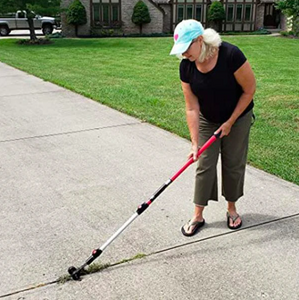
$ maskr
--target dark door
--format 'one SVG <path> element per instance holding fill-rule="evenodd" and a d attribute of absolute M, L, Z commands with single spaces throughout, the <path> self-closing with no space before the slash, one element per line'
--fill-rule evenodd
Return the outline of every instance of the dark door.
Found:
<path fill-rule="evenodd" d="M 264 27 L 269 29 L 273 29 L 278 28 L 278 26 L 280 22 L 280 11 L 276 10 L 273 3 L 267 3 L 265 4 L 264 21 Z"/>

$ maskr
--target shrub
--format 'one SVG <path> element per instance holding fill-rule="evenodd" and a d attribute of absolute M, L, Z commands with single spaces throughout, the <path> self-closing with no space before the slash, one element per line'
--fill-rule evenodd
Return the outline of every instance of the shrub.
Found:
<path fill-rule="evenodd" d="M 283 0 L 276 2 L 275 8 L 276 6 L 276 8 L 281 10 L 283 14 L 284 14 L 290 18 L 292 19 L 291 22 L 293 34 L 294 36 L 298 36 L 299 38 L 299 0 Z"/>
<path fill-rule="evenodd" d="M 208 10 L 208 19 L 211 23 L 211 27 L 213 27 L 216 31 L 220 32 L 222 28 L 222 21 L 225 20 L 225 11 L 222 3 L 218 1 L 214 1 L 210 6 Z"/>
<path fill-rule="evenodd" d="M 87 23 L 87 17 L 85 8 L 81 2 L 79 1 L 81 0 L 74 0 L 70 5 L 67 10 L 66 14 L 67 18 L 67 23 L 75 26 L 75 31 L 76 37 L 78 34 L 78 26 L 83 25 Z"/>
<path fill-rule="evenodd" d="M 123 31 L 119 28 L 114 28 L 116 29 L 110 28 L 110 29 L 108 28 L 92 27 L 90 31 L 90 36 L 93 37 L 123 37 L 124 35 Z"/>
<path fill-rule="evenodd" d="M 295 31 L 281 31 L 280 34 L 285 37 L 291 38 L 295 38 L 298 39 L 299 37 L 293 32 Z"/>
<path fill-rule="evenodd" d="M 265 29 L 260 29 L 256 31 L 251 31 L 247 32 L 241 31 L 232 32 L 228 31 L 226 32 L 222 32 L 221 35 L 263 35 L 270 34 L 272 33 Z"/>
<path fill-rule="evenodd" d="M 17 44 L 24 45 L 43 45 L 52 44 L 53 42 L 47 38 L 42 38 L 38 39 L 34 39 L 36 40 L 28 39 L 22 39 L 17 41 Z"/>
<path fill-rule="evenodd" d="M 142 34 L 142 25 L 151 22 L 151 20 L 148 8 L 144 2 L 140 0 L 139 0 L 134 7 L 133 12 L 132 19 L 131 19 L 133 23 L 140 26 L 140 34 Z"/>

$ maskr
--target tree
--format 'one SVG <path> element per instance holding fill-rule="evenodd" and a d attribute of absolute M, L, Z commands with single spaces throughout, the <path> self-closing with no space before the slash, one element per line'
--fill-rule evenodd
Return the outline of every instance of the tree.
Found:
<path fill-rule="evenodd" d="M 140 26 L 140 34 L 142 34 L 142 25 L 151 22 L 151 20 L 148 8 L 144 2 L 140 0 L 139 0 L 134 7 L 133 12 L 132 19 L 131 19 L 133 23 Z"/>
<path fill-rule="evenodd" d="M 70 5 L 67 10 L 66 15 L 67 19 L 67 23 L 75 26 L 75 33 L 77 37 L 78 35 L 78 26 L 83 25 L 87 23 L 87 17 L 85 8 L 81 2 L 79 1 L 81 0 L 74 0 Z"/>
<path fill-rule="evenodd" d="M 210 6 L 208 10 L 208 20 L 211 21 L 211 24 L 214 29 L 219 32 L 222 30 L 222 21 L 225 20 L 225 11 L 223 5 L 220 1 L 214 1 Z"/>
<path fill-rule="evenodd" d="M 299 0 L 285 0 L 277 2 L 276 7 L 277 8 L 281 10 L 285 15 L 292 18 L 292 30 L 294 34 L 294 35 L 299 36 Z"/>
<path fill-rule="evenodd" d="M 27 21 L 29 25 L 30 35 L 30 40 L 36 40 L 37 38 L 35 32 L 33 20 L 37 14 L 39 15 L 43 15 L 47 14 L 52 15 L 57 15 L 60 10 L 60 0 L 0 0 L 0 13 L 4 13 L 15 12 L 19 10 L 26 11 L 27 17 Z"/>

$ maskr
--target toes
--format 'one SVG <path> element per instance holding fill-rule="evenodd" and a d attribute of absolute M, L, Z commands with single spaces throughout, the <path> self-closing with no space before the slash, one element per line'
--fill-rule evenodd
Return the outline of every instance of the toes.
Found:
<path fill-rule="evenodd" d="M 192 232 L 193 226 L 191 226 L 188 224 L 187 223 L 184 227 L 185 232 L 188 234 L 190 234 Z"/>
<path fill-rule="evenodd" d="M 231 218 L 230 223 L 231 223 L 230 226 L 235 227 L 239 226 L 241 222 L 241 218 L 239 216 L 234 222 Z"/>
<path fill-rule="evenodd" d="M 234 222 L 231 218 L 229 221 L 229 225 L 232 227 L 234 227 Z"/>
<path fill-rule="evenodd" d="M 187 233 L 189 233 L 189 230 L 190 228 L 188 224 L 187 224 L 183 226 L 184 231 Z"/>

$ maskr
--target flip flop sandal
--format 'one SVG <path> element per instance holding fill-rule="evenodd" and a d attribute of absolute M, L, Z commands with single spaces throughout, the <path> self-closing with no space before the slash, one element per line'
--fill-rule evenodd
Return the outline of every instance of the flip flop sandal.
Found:
<path fill-rule="evenodd" d="M 192 225 L 193 226 L 194 226 L 193 230 L 189 233 L 186 232 L 184 228 L 184 225 L 181 229 L 182 234 L 185 236 L 192 236 L 205 224 L 205 220 L 203 219 L 204 220 L 200 222 L 198 221 L 197 221 L 190 223 L 191 220 L 188 221 L 186 225 L 188 225 L 188 231 Z"/>
<path fill-rule="evenodd" d="M 239 214 L 238 214 L 234 216 L 231 216 L 227 211 L 227 224 L 228 228 L 234 230 L 240 228 L 242 225 L 242 219 L 239 225 L 235 226 L 231 226 L 230 224 L 230 220 L 234 221 L 232 222 L 235 223 L 235 221 L 239 218 L 240 218 Z"/>

